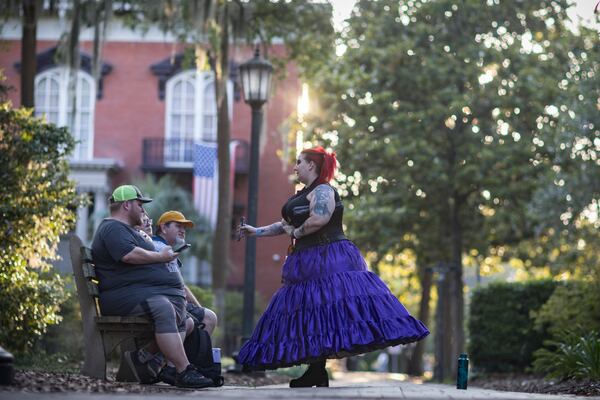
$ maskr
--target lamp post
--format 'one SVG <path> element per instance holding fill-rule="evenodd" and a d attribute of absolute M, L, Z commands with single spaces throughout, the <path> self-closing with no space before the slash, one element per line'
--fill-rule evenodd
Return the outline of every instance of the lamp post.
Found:
<path fill-rule="evenodd" d="M 253 58 L 239 66 L 241 80 L 245 102 L 251 106 L 252 112 L 252 119 L 250 149 L 250 164 L 247 209 L 247 222 L 254 227 L 257 223 L 257 204 L 259 161 L 259 148 L 260 134 L 263 117 L 262 106 L 267 101 L 270 90 L 273 67 L 268 61 L 260 57 L 258 46 Z M 246 242 L 244 288 L 242 342 L 248 340 L 252 334 L 253 326 L 255 280 L 256 254 L 256 237 L 247 237 Z"/>

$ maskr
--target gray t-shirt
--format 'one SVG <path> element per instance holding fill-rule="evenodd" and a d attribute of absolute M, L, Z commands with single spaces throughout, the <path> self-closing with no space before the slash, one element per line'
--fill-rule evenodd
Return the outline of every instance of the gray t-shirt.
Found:
<path fill-rule="evenodd" d="M 136 247 L 140 247 L 150 251 L 155 251 L 153 244 L 146 241 L 129 225 L 113 219 L 105 219 L 100 224 L 93 239 L 92 248 L 92 254 L 96 268 L 96 272 L 99 282 L 101 312 L 106 315 L 128 315 L 134 307 L 152 295 L 185 296 L 183 280 L 178 270 L 168 269 L 165 263 L 145 264 L 130 264 L 122 262 L 122 258 Z"/>

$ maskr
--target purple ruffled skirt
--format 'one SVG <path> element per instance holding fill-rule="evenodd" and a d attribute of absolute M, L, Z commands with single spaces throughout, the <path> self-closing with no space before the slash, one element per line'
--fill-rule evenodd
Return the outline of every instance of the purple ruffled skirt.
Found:
<path fill-rule="evenodd" d="M 369 271 L 358 249 L 351 241 L 344 240 L 329 244 L 307 248 L 293 253 L 287 258 L 283 268 L 283 285 L 273 296 L 266 310 L 258 322 L 251 338 L 242 347 L 239 354 L 239 362 L 252 369 L 271 369 L 312 362 L 326 358 L 340 358 L 384 348 L 390 346 L 418 341 L 430 333 L 425 325 L 413 317 L 390 291 L 377 275 Z"/>

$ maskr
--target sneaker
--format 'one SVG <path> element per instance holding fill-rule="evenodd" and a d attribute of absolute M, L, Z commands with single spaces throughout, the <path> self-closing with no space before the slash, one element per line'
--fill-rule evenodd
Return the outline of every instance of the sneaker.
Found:
<path fill-rule="evenodd" d="M 185 370 L 180 373 L 176 373 L 175 378 L 175 386 L 181 387 L 194 388 L 203 388 L 213 386 L 213 381 L 205 377 L 190 363 Z"/>
<path fill-rule="evenodd" d="M 129 366 L 139 383 L 146 384 L 152 384 L 158 381 L 156 374 L 149 368 L 147 364 L 140 361 L 139 356 L 137 350 L 132 351 L 128 351 L 124 352 L 124 356 Z"/>
<path fill-rule="evenodd" d="M 156 355 L 151 358 L 151 359 L 147 361 L 147 366 L 157 378 L 163 367 L 165 365 L 164 360 L 164 359 L 160 353 L 158 354 L 160 355 Z"/>
<path fill-rule="evenodd" d="M 175 385 L 176 372 L 176 368 L 174 366 L 170 366 L 166 365 L 168 366 L 163 367 L 158 376 L 158 379 L 163 382 L 171 385 Z"/>

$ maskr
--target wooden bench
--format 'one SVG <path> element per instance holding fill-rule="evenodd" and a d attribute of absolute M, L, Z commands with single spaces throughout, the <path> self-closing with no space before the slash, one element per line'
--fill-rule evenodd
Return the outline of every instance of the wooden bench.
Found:
<path fill-rule="evenodd" d="M 153 339 L 154 335 L 154 327 L 148 319 L 136 317 L 101 316 L 98 300 L 99 293 L 91 249 L 84 246 L 80 238 L 73 234 L 70 239 L 70 252 L 83 326 L 84 340 L 84 363 L 81 371 L 83 375 L 106 380 L 106 364 L 116 347 L 120 347 L 120 366 L 115 380 L 130 382 L 137 381 L 134 376 L 123 356 L 124 351 L 140 348 L 144 344 Z"/>

